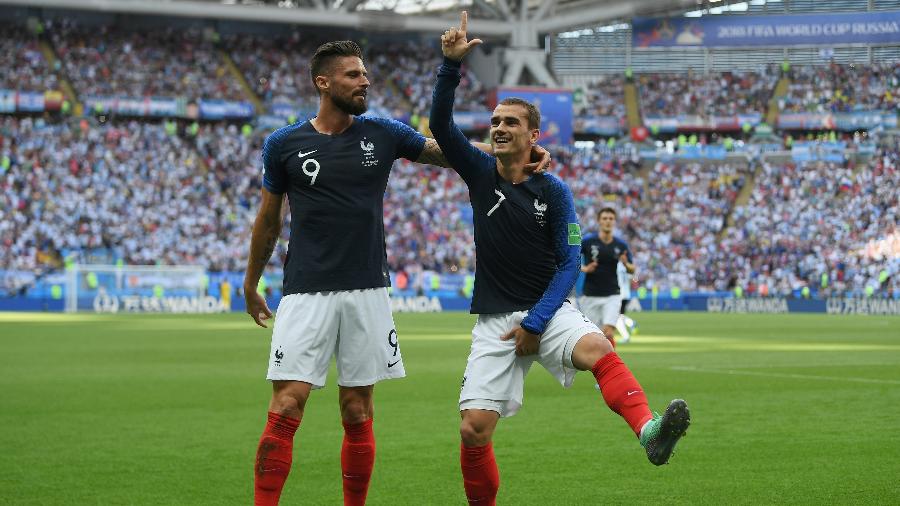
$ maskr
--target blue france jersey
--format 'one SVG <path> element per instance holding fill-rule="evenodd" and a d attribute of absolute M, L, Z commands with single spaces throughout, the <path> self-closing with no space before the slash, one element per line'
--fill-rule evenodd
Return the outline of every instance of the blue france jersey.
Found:
<path fill-rule="evenodd" d="M 467 184 L 473 211 L 476 264 L 475 281 L 471 312 L 478 314 L 502 313 L 525 310 L 529 313 L 520 325 L 530 332 L 540 334 L 565 300 L 577 279 L 580 232 L 571 191 L 561 180 L 552 175 L 536 175 L 519 184 L 514 184 L 499 176 L 496 158 L 473 147 L 452 121 L 452 107 L 455 89 L 460 79 L 458 64 L 446 60 L 439 70 L 431 111 L 430 128 L 447 159 Z"/>
<path fill-rule="evenodd" d="M 586 234 L 582 242 L 581 251 L 585 266 L 595 260 L 598 264 L 597 269 L 592 273 L 586 274 L 583 289 L 584 296 L 607 296 L 620 294 L 617 266 L 622 253 L 626 253 L 628 260 L 632 262 L 632 256 L 629 247 L 622 239 L 615 237 L 608 243 L 603 242 L 596 233 Z"/>
<path fill-rule="evenodd" d="M 385 249 L 383 217 L 383 199 L 391 167 L 396 158 L 417 159 L 425 143 L 424 137 L 406 125 L 394 120 L 361 116 L 356 118 L 348 129 L 337 135 L 320 134 L 308 121 L 287 126 L 272 133 L 266 140 L 263 147 L 264 187 L 273 194 L 288 194 L 291 214 L 291 227 L 288 253 L 284 268 L 284 294 L 371 288 L 389 286 L 389 278 Z"/>

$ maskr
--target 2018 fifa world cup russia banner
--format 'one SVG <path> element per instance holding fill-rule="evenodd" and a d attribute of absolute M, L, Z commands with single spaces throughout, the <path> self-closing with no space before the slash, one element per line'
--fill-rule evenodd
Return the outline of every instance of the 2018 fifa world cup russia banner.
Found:
<path fill-rule="evenodd" d="M 510 97 L 517 97 L 533 103 L 540 110 L 541 116 L 540 138 L 539 143 L 546 145 L 567 145 L 573 143 L 573 124 L 572 91 L 564 89 L 532 88 L 524 87 L 506 88 L 502 87 L 497 90 L 497 102 Z"/>
<path fill-rule="evenodd" d="M 900 43 L 900 11 L 880 11 L 876 12 L 779 15 L 755 16 L 751 15 L 709 16 L 698 18 L 636 18 L 632 19 L 633 39 L 633 48 L 671 47 L 740 47 L 753 46 L 832 45 L 866 43 Z"/>

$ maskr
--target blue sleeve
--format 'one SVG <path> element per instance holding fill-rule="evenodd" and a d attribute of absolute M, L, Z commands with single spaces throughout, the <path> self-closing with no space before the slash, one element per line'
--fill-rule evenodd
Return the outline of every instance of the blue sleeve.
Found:
<path fill-rule="evenodd" d="M 524 329 L 534 334 L 542 334 L 550 321 L 570 293 L 577 280 L 579 272 L 579 258 L 581 242 L 581 233 L 571 191 L 562 181 L 552 176 L 544 176 L 551 178 L 552 184 L 548 200 L 549 219 L 548 221 L 553 239 L 557 270 L 540 300 L 531 309 L 520 325 Z"/>
<path fill-rule="evenodd" d="M 623 247 L 626 253 L 628 262 L 632 264 L 633 260 L 632 253 L 629 246 L 628 245 L 624 240 L 620 239 L 619 240 L 619 241 Z"/>
<path fill-rule="evenodd" d="M 468 183 L 473 176 L 484 170 L 493 170 L 496 164 L 495 158 L 485 153 L 473 146 L 453 121 L 453 107 L 455 95 L 455 90 L 461 79 L 460 71 L 461 63 L 445 58 L 438 70 L 437 77 L 434 89 L 429 126 L 445 157 L 449 161 L 452 168 Z"/>
<path fill-rule="evenodd" d="M 415 161 L 420 156 L 425 143 L 425 137 L 408 125 L 394 119 L 374 117 L 367 117 L 366 119 L 382 126 L 388 131 L 395 141 L 396 145 L 396 158 L 404 158 L 411 161 Z"/>
<path fill-rule="evenodd" d="M 273 132 L 265 139 L 261 155 L 263 164 L 263 185 L 265 189 L 274 194 L 282 194 L 286 192 L 288 187 L 288 179 L 284 164 L 281 158 L 281 144 L 290 131 L 287 126 Z"/>

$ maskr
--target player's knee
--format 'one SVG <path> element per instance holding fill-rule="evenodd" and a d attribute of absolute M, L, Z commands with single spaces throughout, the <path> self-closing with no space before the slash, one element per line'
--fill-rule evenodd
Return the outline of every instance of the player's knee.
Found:
<path fill-rule="evenodd" d="M 352 424 L 357 424 L 365 422 L 372 417 L 373 408 L 371 395 L 366 395 L 363 393 L 353 393 L 340 396 L 340 407 L 342 419 L 345 423 Z"/>
<path fill-rule="evenodd" d="M 467 447 L 472 447 L 483 446 L 487 444 L 491 441 L 492 431 L 487 425 L 483 425 L 471 420 L 464 419 L 461 423 L 460 428 L 460 434 L 463 445 Z"/>
<path fill-rule="evenodd" d="M 269 410 L 280 415 L 294 418 L 301 419 L 309 393 L 309 389 L 304 386 L 285 385 L 281 386 L 276 385 L 270 405 Z"/>
<path fill-rule="evenodd" d="M 572 361 L 577 370 L 590 370 L 598 360 L 614 350 L 612 343 L 602 335 L 598 333 L 589 333 L 582 337 L 577 343 L 572 355 Z"/>
<path fill-rule="evenodd" d="M 295 396 L 285 392 L 274 394 L 270 406 L 269 411 L 284 416 L 301 419 L 306 403 L 306 398 Z"/>

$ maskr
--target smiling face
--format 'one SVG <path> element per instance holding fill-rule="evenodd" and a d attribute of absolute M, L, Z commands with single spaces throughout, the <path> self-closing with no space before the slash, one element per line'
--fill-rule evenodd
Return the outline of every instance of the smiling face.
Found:
<path fill-rule="evenodd" d="M 495 109 L 491 118 L 490 139 L 495 154 L 517 155 L 530 152 L 532 145 L 538 140 L 539 132 L 538 128 L 531 128 L 528 121 L 528 112 L 525 106 L 516 104 L 504 104 L 500 103 Z"/>
<path fill-rule="evenodd" d="M 318 75 L 314 80 L 321 94 L 328 96 L 335 106 L 345 113 L 358 116 L 367 110 L 367 90 L 370 85 L 365 67 L 361 59 L 355 56 L 346 56 L 336 58 L 329 67 L 327 75 Z"/>

